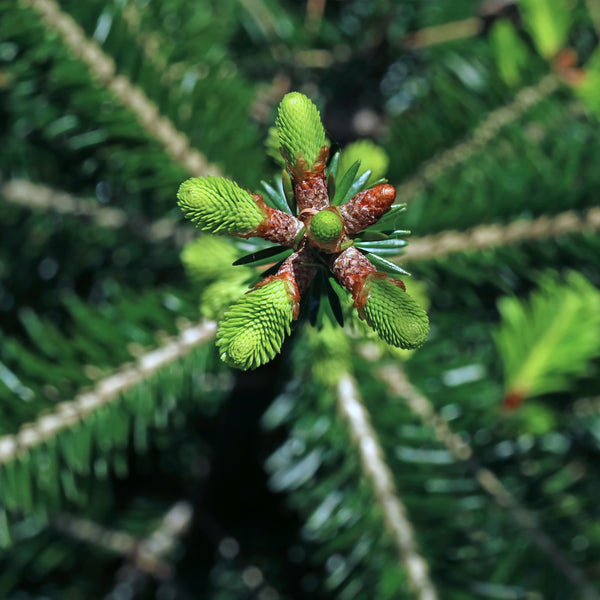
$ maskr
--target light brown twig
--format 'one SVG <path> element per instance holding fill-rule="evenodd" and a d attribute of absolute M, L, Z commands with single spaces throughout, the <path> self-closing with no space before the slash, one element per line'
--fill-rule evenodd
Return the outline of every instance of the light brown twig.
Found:
<path fill-rule="evenodd" d="M 574 211 L 565 211 L 553 217 L 543 216 L 532 220 L 520 219 L 506 225 L 480 225 L 462 232 L 456 231 L 445 231 L 438 234 L 412 239 L 406 249 L 402 257 L 403 261 L 414 262 L 424 260 L 443 258 L 450 254 L 464 252 L 476 252 L 494 247 L 507 246 L 527 241 L 545 238 L 554 238 L 562 235 L 600 231 L 600 208 L 594 207 L 580 214 Z"/>
<path fill-rule="evenodd" d="M 103 52 L 98 44 L 88 39 L 83 30 L 72 17 L 63 11 L 55 0 L 19 0 L 22 5 L 31 8 L 37 12 L 46 28 L 56 34 L 75 56 L 83 62 L 95 78 L 114 94 L 117 99 L 134 114 L 137 120 L 149 135 L 157 139 L 173 159 L 180 164 L 192 175 L 221 175 L 220 169 L 207 161 L 206 157 L 192 147 L 188 137 L 177 129 L 169 119 L 161 115 L 157 107 L 140 88 L 134 85 L 126 76 L 117 75 L 115 61 Z"/>
<path fill-rule="evenodd" d="M 419 600 L 436 600 L 438 596 L 429 574 L 428 565 L 418 551 L 413 528 L 408 518 L 406 509 L 399 497 L 389 468 L 385 461 L 384 453 L 371 423 L 369 415 L 361 399 L 354 380 L 347 374 L 343 374 L 338 382 L 337 395 L 338 411 L 348 425 L 352 439 L 359 453 L 363 473 L 374 489 L 375 496 L 383 514 L 386 526 L 399 552 L 402 564 L 406 570 L 409 582 Z"/>
<path fill-rule="evenodd" d="M 213 338 L 216 332 L 216 323 L 206 320 L 204 323 L 186 328 L 176 339 L 169 341 L 159 348 L 141 356 L 134 366 L 129 367 L 99 381 L 91 391 L 82 393 L 73 400 L 60 403 L 50 412 L 39 417 L 36 421 L 23 425 L 17 434 L 0 436 L 0 465 L 10 462 L 27 453 L 33 448 L 53 438 L 62 431 L 75 425 L 97 411 L 117 400 L 122 393 L 145 381 L 166 366 L 188 355 L 197 347 Z"/>
<path fill-rule="evenodd" d="M 393 365 L 379 369 L 377 375 L 386 382 L 391 393 L 403 399 L 407 405 L 422 421 L 426 425 L 432 428 L 438 440 L 459 460 L 467 463 L 480 487 L 493 498 L 496 503 L 507 511 L 518 526 L 528 531 L 534 543 L 550 561 L 575 587 L 585 600 L 600 600 L 600 596 L 581 570 L 569 562 L 555 542 L 540 526 L 534 514 L 527 510 L 496 476 L 492 471 L 479 465 L 469 444 L 459 436 L 452 432 L 447 422 L 438 415 L 430 401 L 413 386 L 401 368 Z"/>

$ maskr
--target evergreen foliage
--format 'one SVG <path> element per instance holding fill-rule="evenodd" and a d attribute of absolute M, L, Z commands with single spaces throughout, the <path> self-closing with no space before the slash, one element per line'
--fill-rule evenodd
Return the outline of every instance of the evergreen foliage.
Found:
<path fill-rule="evenodd" d="M 355 162 L 360 160 L 361 164 L 357 172 L 360 177 L 366 171 L 370 169 L 371 173 L 365 185 L 372 185 L 386 175 L 389 167 L 389 158 L 383 149 L 369 140 L 359 140 L 346 146 L 340 158 L 340 164 L 339 168 L 341 173 L 347 172 Z"/>
<path fill-rule="evenodd" d="M 600 338 L 597 334 L 600 329 L 600 292 L 577 272 L 571 272 L 566 275 L 564 284 L 550 274 L 541 279 L 538 290 L 534 292 L 527 306 L 515 298 L 505 297 L 498 303 L 503 325 L 494 337 L 504 365 L 507 398 L 511 397 L 513 402 L 518 402 L 527 397 L 568 389 L 571 376 L 586 374 L 590 367 L 590 360 L 600 355 Z"/>
<path fill-rule="evenodd" d="M 564 0 L 525 0 L 521 9 L 525 27 L 529 31 L 537 49 L 544 58 L 549 59 L 554 58 L 558 51 L 563 48 L 568 36 L 571 25 L 571 9 Z"/>
<path fill-rule="evenodd" d="M 168 600 L 381 600 L 600 599 L 600 485 L 599 316 L 600 63 L 597 7 L 593 1 L 523 0 L 517 3 L 354 1 L 340 3 L 213 0 L 0 0 L 0 579 L 0 597 L 10 600 Z M 281 170 L 301 158 L 312 169 L 324 144 L 331 147 L 324 174 L 334 217 L 355 195 L 390 181 L 398 195 L 385 216 L 353 237 L 354 248 L 384 275 L 368 281 L 360 320 L 350 295 L 322 267 L 302 301 L 298 326 L 291 328 L 297 299 L 286 279 L 268 278 L 295 250 L 277 242 L 197 235 L 175 204 L 178 185 L 191 177 L 183 202 L 208 229 L 247 235 L 276 209 L 291 219 L 298 213 L 292 173 Z M 430 322 L 429 338 L 417 350 L 402 350 L 405 331 L 386 302 L 390 295 L 416 313 L 415 324 Z M 316 243 L 334 241 L 330 223 L 319 224 Z M 269 364 L 245 373 L 223 364 L 220 354 L 237 367 L 253 368 L 278 354 Z M 421 328 L 408 336 L 411 348 L 423 339 Z M 391 280 L 406 276 L 409 296 Z M 250 348 L 237 339 L 241 331 L 254 341 Z M 261 143 L 275 161 L 269 169 Z"/>

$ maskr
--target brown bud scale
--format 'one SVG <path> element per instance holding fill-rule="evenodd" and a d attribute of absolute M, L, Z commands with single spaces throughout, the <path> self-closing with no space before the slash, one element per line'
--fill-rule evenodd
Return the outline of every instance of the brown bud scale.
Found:
<path fill-rule="evenodd" d="M 315 261 L 315 257 L 308 246 L 303 245 L 301 249 L 291 255 L 284 261 L 277 274 L 286 274 L 293 280 L 298 288 L 301 295 L 309 286 L 316 273 L 317 269 L 314 265 Z"/>
<path fill-rule="evenodd" d="M 376 273 L 376 269 L 366 257 L 358 250 L 355 247 L 351 246 L 332 259 L 330 265 L 333 272 L 340 284 L 347 288 L 351 292 L 356 305 L 356 303 L 369 273 Z"/>
<path fill-rule="evenodd" d="M 357 194 L 350 200 L 339 208 L 344 221 L 345 230 L 348 235 L 353 235 L 376 223 L 391 207 L 396 197 L 396 191 L 393 186 L 386 184 L 380 184 Z"/>
<path fill-rule="evenodd" d="M 317 173 L 322 173 L 325 168 L 329 152 L 329 147 L 325 145 L 321 147 L 321 148 L 314 164 L 310 165 L 304 157 L 297 158 L 294 165 L 289 165 L 288 163 L 287 169 L 295 182 L 303 180 Z"/>
<path fill-rule="evenodd" d="M 253 196 L 256 202 L 267 216 L 255 230 L 238 237 L 260 237 L 264 239 L 286 247 L 294 247 L 295 241 L 303 226 L 302 222 L 292 215 L 270 207 L 266 204 L 260 195 L 254 194 Z"/>
<path fill-rule="evenodd" d="M 321 170 L 309 173 L 304 179 L 294 181 L 294 188 L 296 201 L 299 213 L 307 209 L 311 209 L 320 210 L 329 206 L 329 201 L 325 175 L 323 171 L 324 167 L 323 164 Z"/>
<path fill-rule="evenodd" d="M 311 264 L 306 264 L 314 261 L 314 257 L 308 246 L 303 246 L 299 251 L 295 252 L 284 261 L 276 274 L 266 278 L 255 286 L 255 288 L 260 287 L 268 283 L 274 279 L 286 279 L 293 284 L 294 294 L 293 300 L 294 304 L 293 318 L 297 320 L 299 313 L 299 307 L 300 297 L 310 285 L 318 269 Z"/>

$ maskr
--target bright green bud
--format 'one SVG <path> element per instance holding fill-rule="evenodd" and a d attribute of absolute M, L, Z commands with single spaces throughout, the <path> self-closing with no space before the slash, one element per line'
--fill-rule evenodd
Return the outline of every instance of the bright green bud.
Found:
<path fill-rule="evenodd" d="M 190 278 L 199 283 L 206 283 L 223 277 L 234 271 L 239 274 L 239 267 L 233 267 L 232 263 L 240 257 L 238 250 L 226 239 L 210 235 L 203 235 L 186 244 L 183 249 L 180 256 L 186 272 Z"/>
<path fill-rule="evenodd" d="M 287 280 L 276 278 L 242 296 L 239 301 L 230 307 L 219 324 L 217 337 L 222 359 L 230 365 L 243 370 L 253 369 L 269 361 L 280 351 L 285 335 L 289 334 L 295 306 L 293 284 Z"/>
<path fill-rule="evenodd" d="M 266 214 L 256 202 L 250 193 L 242 189 L 234 182 L 222 177 L 209 176 L 206 178 L 202 177 L 192 178 L 181 184 L 177 196 L 179 205 L 185 216 L 202 229 L 209 232 L 236 235 L 243 235 L 255 231 L 261 222 L 266 218 Z"/>
<path fill-rule="evenodd" d="M 326 145 L 325 133 L 318 110 L 311 100 L 301 93 L 291 92 L 284 97 L 279 105 L 276 123 L 278 131 L 280 144 L 287 162 L 293 167 L 299 157 L 306 160 L 308 170 L 313 168 L 318 158 L 322 146 Z"/>
<path fill-rule="evenodd" d="M 352 143 L 345 147 L 340 156 L 339 168 L 338 173 L 343 174 L 358 160 L 362 161 L 356 176 L 362 175 L 367 169 L 372 171 L 366 186 L 371 182 L 377 181 L 385 175 L 389 166 L 389 159 L 385 151 L 379 146 L 367 139 L 363 139 Z"/>
<path fill-rule="evenodd" d="M 429 321 L 426 313 L 411 296 L 387 278 L 378 276 L 368 278 L 363 289 L 368 299 L 362 308 L 362 312 L 367 322 L 383 340 L 394 346 L 405 349 L 417 348 L 425 342 L 429 329 Z"/>
<path fill-rule="evenodd" d="M 251 273 L 250 269 L 240 266 L 231 268 L 236 271 L 228 277 L 216 281 L 206 287 L 202 293 L 200 299 L 200 308 L 202 315 L 209 319 L 216 320 L 221 318 L 229 306 L 235 302 L 243 294 L 248 290 L 248 280 Z"/>
<path fill-rule="evenodd" d="M 327 245 L 336 243 L 341 236 L 343 229 L 343 225 L 341 219 L 336 212 L 329 210 L 322 210 L 315 215 L 310 222 L 309 228 L 310 232 L 310 237 L 319 244 Z"/>

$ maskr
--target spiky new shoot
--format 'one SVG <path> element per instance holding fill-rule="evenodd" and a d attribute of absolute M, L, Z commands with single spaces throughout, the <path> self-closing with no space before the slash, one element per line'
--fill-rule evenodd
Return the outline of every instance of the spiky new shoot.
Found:
<path fill-rule="evenodd" d="M 361 315 L 383 340 L 392 345 L 404 349 L 412 349 L 421 346 L 426 340 L 429 330 L 429 320 L 426 312 L 419 306 L 415 300 L 390 278 L 379 273 L 372 273 L 366 279 L 361 295 L 363 299 L 359 308 Z"/>
<path fill-rule="evenodd" d="M 297 159 L 304 159 L 306 163 L 306 170 L 310 171 L 318 160 L 321 149 L 326 143 L 325 133 L 318 110 L 312 101 L 301 93 L 291 92 L 284 97 L 279 106 L 276 122 L 280 143 L 286 162 L 294 169 Z"/>
<path fill-rule="evenodd" d="M 230 365 L 243 370 L 253 369 L 271 360 L 281 349 L 285 336 L 289 334 L 295 307 L 295 291 L 291 282 L 284 278 L 275 277 L 266 283 L 255 288 L 230 307 L 219 324 L 217 339 L 217 344 L 220 349 L 222 359 Z"/>
<path fill-rule="evenodd" d="M 240 267 L 232 267 L 228 272 L 228 276 L 217 280 L 205 287 L 200 298 L 200 309 L 203 316 L 209 319 L 217 320 L 221 318 L 226 310 L 243 294 L 248 290 L 249 286 L 248 281 L 251 276 L 251 270 Z"/>
<path fill-rule="evenodd" d="M 199 228 L 212 233 L 246 236 L 253 234 L 259 226 L 267 217 L 265 210 L 258 204 L 250 193 L 244 190 L 232 181 L 221 177 L 208 176 L 192 178 L 181 184 L 177 196 L 179 205 L 186 217 L 196 224 Z"/>

